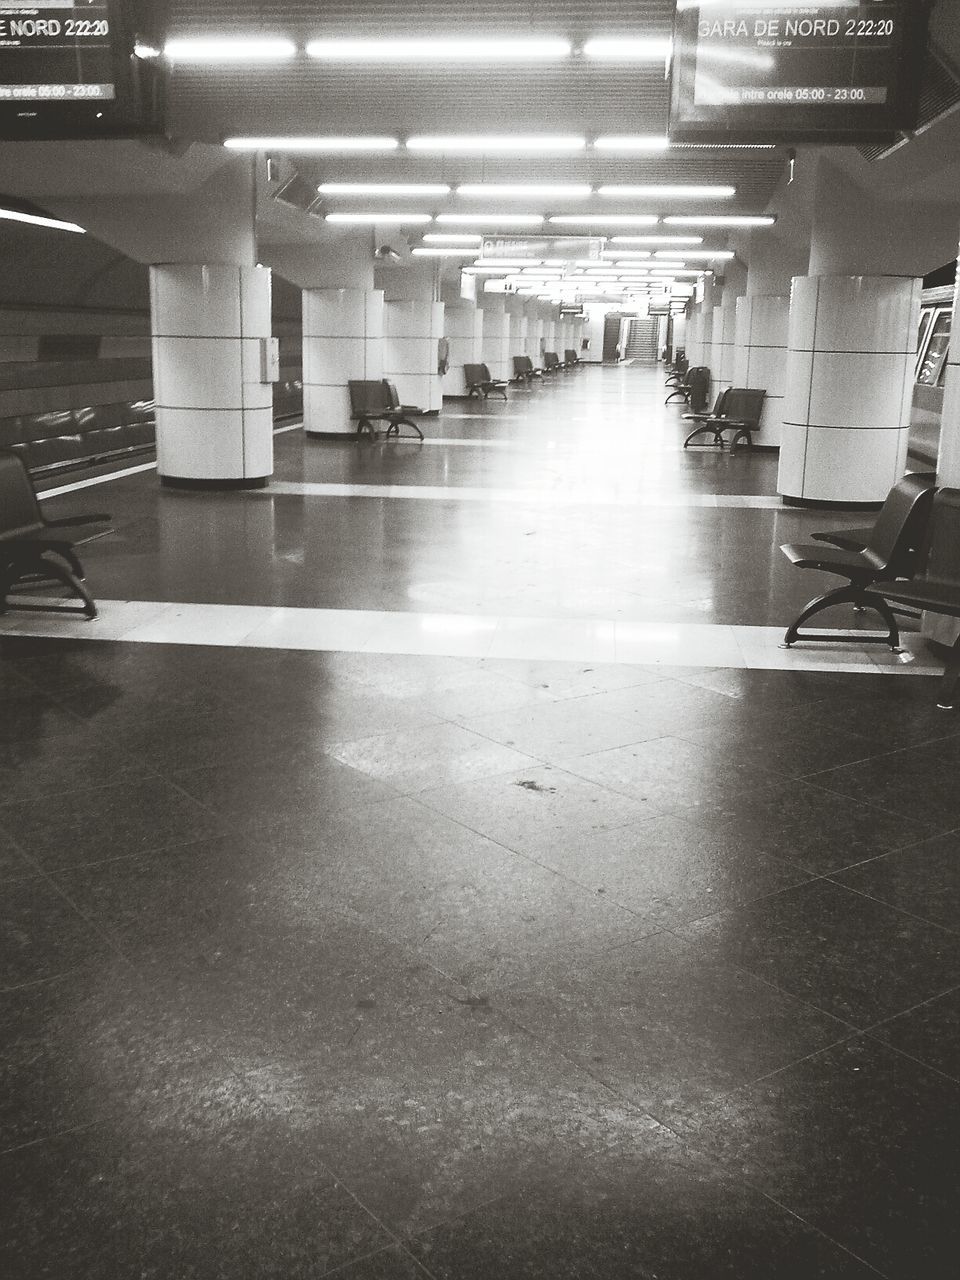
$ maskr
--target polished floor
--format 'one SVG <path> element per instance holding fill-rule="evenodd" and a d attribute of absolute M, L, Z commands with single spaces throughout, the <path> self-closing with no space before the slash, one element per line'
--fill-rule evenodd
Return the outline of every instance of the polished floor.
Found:
<path fill-rule="evenodd" d="M 261 494 L 160 492 L 150 470 L 46 499 L 51 514 L 107 508 L 114 527 L 82 548 L 90 584 L 105 607 L 95 623 L 10 614 L 0 621 L 0 1019 L 0 1270 L 5 1277 L 400 1280 L 564 1280 L 803 1280 L 819 1276 L 933 1280 L 957 1275 L 960 1112 L 960 719 L 934 709 L 936 661 L 914 635 L 902 656 L 856 644 L 868 616 L 838 616 L 836 646 L 780 651 L 782 627 L 828 580 L 792 569 L 776 548 L 825 524 L 822 516 L 778 506 L 773 454 L 681 451 L 682 425 L 652 370 L 589 368 L 484 406 L 452 402 L 419 444 L 306 443 L 297 431 L 278 436 L 277 484 Z"/>

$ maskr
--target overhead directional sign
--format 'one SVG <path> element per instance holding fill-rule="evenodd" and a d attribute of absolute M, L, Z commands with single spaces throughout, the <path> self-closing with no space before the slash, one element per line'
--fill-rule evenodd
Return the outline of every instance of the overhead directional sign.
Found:
<path fill-rule="evenodd" d="M 498 258 L 517 259 L 527 258 L 536 260 L 555 259 L 600 261 L 603 244 L 602 237 L 490 236 L 483 239 L 480 256 L 481 260 L 494 260 Z"/>

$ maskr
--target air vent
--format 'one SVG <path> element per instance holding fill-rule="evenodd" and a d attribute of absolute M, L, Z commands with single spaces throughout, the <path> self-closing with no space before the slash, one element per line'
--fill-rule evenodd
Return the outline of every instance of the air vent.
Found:
<path fill-rule="evenodd" d="M 918 124 L 914 134 L 923 133 L 937 121 L 960 106 L 960 80 L 950 64 L 935 47 L 930 46 L 926 55 L 919 99 Z M 857 151 L 868 161 L 873 162 L 883 159 L 904 145 L 911 135 L 902 134 L 895 142 L 857 146 Z"/>

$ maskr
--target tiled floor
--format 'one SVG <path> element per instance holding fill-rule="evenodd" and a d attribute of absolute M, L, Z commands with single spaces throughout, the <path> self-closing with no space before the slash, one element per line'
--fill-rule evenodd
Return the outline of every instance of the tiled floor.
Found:
<path fill-rule="evenodd" d="M 781 628 L 825 580 L 792 570 L 775 547 L 824 524 L 816 514 L 777 508 L 773 456 L 681 452 L 679 414 L 664 409 L 656 375 L 639 368 L 584 371 L 484 410 L 460 405 L 428 424 L 429 446 L 304 443 L 297 431 L 278 438 L 278 487 L 262 495 L 161 493 L 150 471 L 49 500 L 51 511 L 113 510 L 116 530 L 83 549 L 90 584 L 106 605 L 97 624 L 5 618 L 0 625 L 0 1011 L 3 1051 L 0 1129 L 0 1274 L 55 1278 L 438 1280 L 673 1280 L 952 1279 L 957 1272 L 960 1060 L 960 720 L 934 710 L 935 662 L 912 636 L 912 663 L 848 642 L 817 650 L 779 650 Z"/>

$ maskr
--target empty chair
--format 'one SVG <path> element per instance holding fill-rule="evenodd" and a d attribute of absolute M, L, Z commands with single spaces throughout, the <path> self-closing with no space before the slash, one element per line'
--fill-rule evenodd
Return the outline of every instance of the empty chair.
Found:
<path fill-rule="evenodd" d="M 513 356 L 514 381 L 521 382 L 531 382 L 536 378 L 542 376 L 542 371 L 533 366 L 532 359 L 528 356 Z"/>
<path fill-rule="evenodd" d="M 505 381 L 493 379 L 486 364 L 466 364 L 464 368 L 465 380 L 468 390 L 468 395 L 486 399 L 491 393 L 496 392 L 502 395 L 503 399 L 507 401 L 506 390 L 507 385 Z"/>
<path fill-rule="evenodd" d="M 723 415 L 732 388 L 728 387 L 721 390 L 717 397 L 712 410 L 699 413 L 687 413 L 682 415 L 684 421 L 693 422 L 709 422 Z"/>
<path fill-rule="evenodd" d="M 544 369 L 546 373 L 555 373 L 559 371 L 561 367 L 558 353 L 545 351 L 543 355 L 544 365 Z"/>
<path fill-rule="evenodd" d="M 866 545 L 874 526 L 870 526 L 815 532 L 810 535 L 814 540 L 838 547 L 851 551 L 862 551 Z M 928 482 L 932 488 L 936 486 L 936 473 L 930 472 L 912 474 L 915 480 Z"/>
<path fill-rule="evenodd" d="M 13 452 L 3 450 L 0 454 L 0 614 L 9 609 L 42 612 L 82 613 L 91 620 L 97 616 L 97 607 L 84 582 L 84 572 L 71 541 L 50 531 L 110 521 L 109 515 L 99 513 L 48 521 L 41 511 L 30 476 L 22 459 Z M 66 586 L 74 597 L 83 602 L 80 606 L 44 604 L 18 596 L 13 601 L 9 598 L 15 587 L 44 585 L 52 582 Z"/>
<path fill-rule="evenodd" d="M 565 349 L 564 354 L 564 366 L 569 369 L 574 369 L 578 367 L 580 363 L 577 352 L 573 349 Z"/>
<path fill-rule="evenodd" d="M 665 382 L 666 387 L 676 387 L 682 384 L 689 366 L 689 363 L 684 352 L 681 348 L 676 354 L 673 362 L 668 367 L 668 375 Z"/>
<path fill-rule="evenodd" d="M 671 391 L 664 403 L 668 404 L 673 400 L 678 398 L 685 402 L 694 413 L 702 413 L 706 408 L 711 382 L 710 369 L 705 366 L 690 366 L 686 371 L 683 382 Z"/>
<path fill-rule="evenodd" d="M 889 493 L 862 550 L 853 551 L 816 543 L 785 544 L 780 549 L 797 568 L 822 570 L 845 578 L 846 583 L 817 597 L 808 604 L 786 631 L 783 643 L 787 648 L 799 640 L 837 643 L 838 636 L 829 632 L 803 632 L 799 629 L 813 616 L 835 605 L 851 604 L 858 608 L 873 608 L 887 625 L 888 634 L 881 637 L 857 635 L 857 643 L 888 643 L 893 650 L 899 648 L 899 631 L 893 612 L 882 596 L 867 595 L 867 588 L 880 581 L 911 577 L 915 571 L 936 489 L 930 478 L 908 475 L 897 483 Z"/>
<path fill-rule="evenodd" d="M 365 431 L 372 439 L 376 434 L 375 422 L 387 422 L 387 435 L 395 434 L 399 438 L 401 425 L 409 426 L 421 442 L 423 435 L 416 423 L 412 421 L 411 414 L 425 412 L 419 407 L 401 404 L 395 386 L 386 380 L 349 380 L 348 386 L 351 403 L 351 417 L 357 421 L 357 433 L 360 437 Z"/>
<path fill-rule="evenodd" d="M 694 415 L 697 424 L 684 440 L 684 448 L 688 447 L 700 434 L 710 435 L 712 439 L 703 443 L 724 447 L 724 431 L 733 431 L 730 447 L 735 447 L 740 440 L 745 440 L 749 448 L 753 446 L 753 432 L 758 430 L 766 394 L 765 389 L 730 388 L 723 400 L 721 412 L 708 415 Z"/>
<path fill-rule="evenodd" d="M 909 581 L 878 580 L 868 588 L 867 595 L 874 601 L 892 602 L 954 618 L 960 618 L 960 489 L 943 488 L 933 496 L 926 536 L 919 557 L 919 572 Z M 948 711 L 954 708 L 960 672 L 960 634 L 949 652 L 938 694 L 937 706 Z"/>

